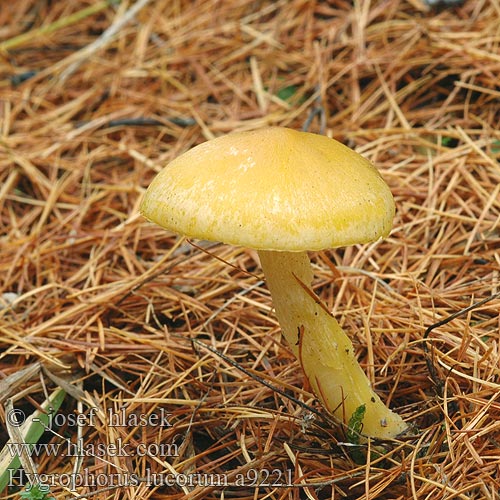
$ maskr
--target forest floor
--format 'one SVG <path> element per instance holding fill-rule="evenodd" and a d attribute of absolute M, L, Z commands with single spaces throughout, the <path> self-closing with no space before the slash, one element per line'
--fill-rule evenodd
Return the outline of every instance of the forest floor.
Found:
<path fill-rule="evenodd" d="M 214 0 L 64 1 L 22 0 L 3 4 L 0 13 L 0 489 L 3 498 L 19 498 L 24 486 L 41 478 L 55 498 L 130 499 L 500 499 L 500 5 L 497 0 L 474 0 L 430 7 L 420 0 L 288 0 Z M 393 192 L 397 209 L 391 236 L 377 243 L 311 253 L 315 274 L 314 289 L 351 337 L 359 360 L 379 396 L 410 425 L 410 433 L 390 442 L 348 443 L 344 427 L 331 424 L 280 332 L 255 250 L 186 240 L 142 219 L 137 208 L 147 186 L 161 168 L 189 147 L 226 133 L 277 125 L 329 135 L 353 148 L 375 164 Z M 37 443 L 36 452 L 14 452 L 14 443 Z"/>

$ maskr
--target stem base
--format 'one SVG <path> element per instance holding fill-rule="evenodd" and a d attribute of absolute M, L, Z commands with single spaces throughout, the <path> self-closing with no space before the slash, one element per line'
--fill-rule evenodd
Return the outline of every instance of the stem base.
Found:
<path fill-rule="evenodd" d="M 345 424 L 362 404 L 366 405 L 362 434 L 381 439 L 393 438 L 405 431 L 407 427 L 401 417 L 388 409 L 372 389 L 366 376 L 356 359 L 352 343 L 333 316 L 329 312 L 310 288 L 312 280 L 312 272 L 309 259 L 306 252 L 287 252 L 259 251 L 259 255 L 269 289 L 271 293 L 277 316 L 284 335 L 294 353 L 300 361 L 312 388 L 325 407 L 337 418 Z"/>

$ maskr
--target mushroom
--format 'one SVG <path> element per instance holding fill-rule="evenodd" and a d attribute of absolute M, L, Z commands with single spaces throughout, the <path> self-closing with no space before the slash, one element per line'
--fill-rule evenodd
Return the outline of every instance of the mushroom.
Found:
<path fill-rule="evenodd" d="M 352 343 L 335 319 L 311 289 L 313 275 L 307 252 L 374 241 L 388 234 L 392 226 L 395 208 L 390 190 L 376 169 L 364 158 L 339 142 L 321 135 L 279 127 L 270 127 L 252 131 L 236 132 L 210 140 L 191 149 L 175 159 L 160 171 L 147 190 L 141 205 L 141 212 L 148 219 L 169 230 L 194 238 L 217 241 L 257 249 L 279 323 L 291 349 L 299 360 L 315 394 L 334 417 L 346 424 L 359 408 L 364 407 L 362 435 L 381 439 L 394 438 L 406 430 L 407 426 L 400 416 L 388 409 L 372 389 L 366 376 L 356 359 Z"/>

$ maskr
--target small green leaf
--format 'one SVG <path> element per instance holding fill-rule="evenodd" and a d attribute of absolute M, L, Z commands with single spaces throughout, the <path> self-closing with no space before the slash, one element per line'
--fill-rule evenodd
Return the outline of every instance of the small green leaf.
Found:
<path fill-rule="evenodd" d="M 452 143 L 453 139 L 454 138 L 445 136 L 441 138 L 441 145 L 445 147 L 449 147 Z"/>
<path fill-rule="evenodd" d="M 278 91 L 276 95 L 282 100 L 287 102 L 296 94 L 297 90 L 297 86 L 293 85 L 291 85 L 283 88 Z"/>
<path fill-rule="evenodd" d="M 363 425 L 363 421 L 366 411 L 366 405 L 362 404 L 355 410 L 350 418 L 348 423 L 347 438 L 348 442 L 352 444 L 360 444 L 360 435 L 362 431 Z"/>
<path fill-rule="evenodd" d="M 363 449 L 363 445 L 360 444 L 360 438 L 363 427 L 363 422 L 366 411 L 366 405 L 362 404 L 354 411 L 348 422 L 347 437 L 348 442 L 353 445 L 352 449 L 350 450 L 350 454 L 355 463 L 360 464 L 365 463 L 365 454 Z"/>
<path fill-rule="evenodd" d="M 48 485 L 43 485 L 36 484 L 32 485 L 27 485 L 23 491 L 19 495 L 22 499 L 27 500 L 55 500 L 54 497 L 48 496 L 50 492 Z"/>

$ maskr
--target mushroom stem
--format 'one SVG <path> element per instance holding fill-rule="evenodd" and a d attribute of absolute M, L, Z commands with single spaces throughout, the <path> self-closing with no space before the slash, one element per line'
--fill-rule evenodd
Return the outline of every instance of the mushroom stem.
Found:
<path fill-rule="evenodd" d="M 405 431 L 407 427 L 401 417 L 388 409 L 372 389 L 366 376 L 356 359 L 352 343 L 338 323 L 310 288 L 313 275 L 307 252 L 293 252 L 259 251 L 260 260 L 273 301 L 277 317 L 285 337 L 294 353 L 300 361 L 312 388 L 323 404 L 336 417 L 346 425 L 355 411 L 362 405 L 366 407 L 362 431 L 363 435 L 381 439 L 393 438 Z"/>

